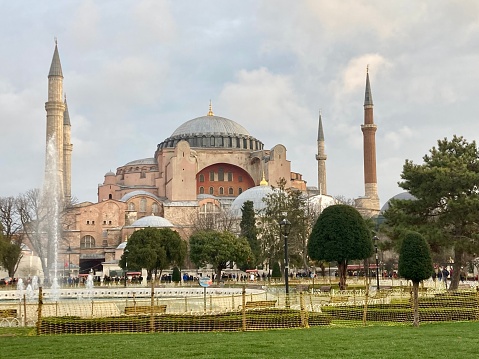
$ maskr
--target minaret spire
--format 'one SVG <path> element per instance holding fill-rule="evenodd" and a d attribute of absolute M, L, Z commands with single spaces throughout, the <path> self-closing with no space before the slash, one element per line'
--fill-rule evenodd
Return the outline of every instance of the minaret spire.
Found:
<path fill-rule="evenodd" d="M 71 198 L 71 161 L 72 149 L 73 145 L 71 143 L 71 125 L 66 96 L 66 93 L 64 99 L 65 110 L 63 114 L 63 176 L 63 180 L 64 188 L 63 188 L 65 199 L 66 201 L 70 202 Z"/>
<path fill-rule="evenodd" d="M 325 144 L 321 110 L 319 113 L 318 129 L 317 146 L 318 153 L 317 151 L 316 159 L 318 162 L 318 188 L 321 194 L 327 195 L 326 176 L 326 161 L 327 157 L 325 153 Z"/>
<path fill-rule="evenodd" d="M 64 188 L 64 125 L 64 120 L 65 104 L 63 100 L 63 77 L 57 42 L 55 38 L 55 47 L 48 77 L 48 100 L 45 104 L 47 122 L 46 131 L 47 153 L 45 166 L 46 178 L 49 178 L 48 171 L 56 171 L 59 188 Z M 48 154 L 48 143 L 53 153 Z"/>
<path fill-rule="evenodd" d="M 362 202 L 362 208 L 371 214 L 379 213 L 379 199 L 377 189 L 376 155 L 375 134 L 377 130 L 377 126 L 374 122 L 373 103 L 369 75 L 369 66 L 367 66 L 364 108 L 364 123 L 361 127 L 363 134 L 364 164 L 365 197 Z"/>

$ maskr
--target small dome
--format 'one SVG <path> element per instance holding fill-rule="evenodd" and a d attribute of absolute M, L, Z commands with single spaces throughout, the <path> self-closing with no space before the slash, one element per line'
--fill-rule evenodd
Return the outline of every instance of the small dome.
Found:
<path fill-rule="evenodd" d="M 105 176 L 105 177 L 112 176 L 116 176 L 116 174 L 111 171 L 110 171 L 106 173 Z"/>
<path fill-rule="evenodd" d="M 336 204 L 336 202 L 334 198 L 328 195 L 316 195 L 311 197 L 310 198 L 309 196 L 308 201 L 313 208 L 314 208 L 320 213 L 327 207 Z"/>
<path fill-rule="evenodd" d="M 243 204 L 247 201 L 253 202 L 253 206 L 255 211 L 259 211 L 265 209 L 266 205 L 262 198 L 264 198 L 275 191 L 271 186 L 264 185 L 260 185 L 249 189 L 240 194 L 233 202 L 230 208 L 230 212 L 237 217 L 241 217 Z"/>
<path fill-rule="evenodd" d="M 159 228 L 170 227 L 174 227 L 172 223 L 168 220 L 162 217 L 158 216 L 146 216 L 135 221 L 132 225 L 131 225 L 127 227 L 141 228 L 152 227 Z"/>
<path fill-rule="evenodd" d="M 118 250 L 124 250 L 127 244 L 127 241 L 125 241 L 121 243 L 115 248 Z"/>
<path fill-rule="evenodd" d="M 416 198 L 408 192 L 403 192 L 394 196 L 387 201 L 383 206 L 380 211 L 380 213 L 384 213 L 385 211 L 389 209 L 389 202 L 394 199 L 403 200 L 415 200 Z"/>

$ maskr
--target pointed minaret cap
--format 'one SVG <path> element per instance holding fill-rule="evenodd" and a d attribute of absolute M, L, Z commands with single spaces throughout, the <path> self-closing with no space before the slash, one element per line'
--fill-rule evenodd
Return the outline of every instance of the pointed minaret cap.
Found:
<path fill-rule="evenodd" d="M 364 106 L 373 106 L 373 102 L 371 90 L 370 86 L 369 75 L 369 66 L 368 64 L 367 69 L 366 86 L 365 93 L 365 97 Z"/>
<path fill-rule="evenodd" d="M 67 103 L 66 94 L 64 96 L 64 100 L 65 108 L 63 116 L 64 119 L 63 124 L 66 125 L 71 126 L 69 114 Z"/>
<path fill-rule="evenodd" d="M 264 172 L 263 170 L 262 180 L 260 182 L 260 186 L 267 186 L 269 185 L 268 181 L 266 181 Z"/>
<path fill-rule="evenodd" d="M 209 105 L 209 110 L 207 114 L 207 116 L 214 116 L 214 114 L 212 110 L 212 104 L 211 99 Z"/>
<path fill-rule="evenodd" d="M 52 76 L 56 76 L 63 77 L 61 65 L 58 50 L 56 37 L 55 40 L 55 48 L 53 57 L 48 77 Z"/>
<path fill-rule="evenodd" d="M 318 136 L 317 141 L 324 141 L 324 134 L 322 122 L 322 118 L 321 109 L 319 112 L 319 119 L 318 132 Z"/>

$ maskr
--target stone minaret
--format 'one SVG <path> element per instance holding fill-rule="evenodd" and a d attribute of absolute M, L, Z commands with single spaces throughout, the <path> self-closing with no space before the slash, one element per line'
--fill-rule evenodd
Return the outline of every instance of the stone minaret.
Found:
<path fill-rule="evenodd" d="M 63 93 L 63 75 L 56 42 L 52 61 L 48 77 L 48 102 L 46 102 L 45 107 L 47 114 L 46 141 L 47 141 L 46 172 L 46 178 L 50 177 L 47 171 L 55 171 L 57 174 L 58 188 L 64 189 L 63 181 L 64 181 L 63 173 L 64 169 L 64 157 L 63 153 L 64 147 L 64 120 L 65 104 L 62 99 Z M 49 150 L 49 143 L 53 143 L 54 151 Z"/>
<path fill-rule="evenodd" d="M 322 116 L 320 111 L 319 116 L 318 132 L 317 143 L 317 151 L 316 159 L 318 162 L 318 189 L 320 192 L 320 194 L 327 195 L 326 178 L 326 161 L 327 157 L 325 153 L 325 149 L 324 134 L 322 123 Z"/>
<path fill-rule="evenodd" d="M 66 97 L 65 95 L 64 106 L 65 104 L 65 109 L 63 117 L 63 175 L 64 193 L 65 199 L 68 203 L 71 199 L 71 161 L 72 149 L 73 145 L 71 143 L 71 126 Z"/>
<path fill-rule="evenodd" d="M 380 211 L 377 187 L 376 160 L 376 152 L 375 135 L 377 128 L 373 116 L 373 103 L 369 78 L 369 73 L 367 70 L 364 109 L 364 123 L 361 127 L 363 134 L 364 158 L 364 172 L 365 192 L 365 196 L 362 200 L 361 206 L 364 211 L 372 214 L 376 214 Z"/>

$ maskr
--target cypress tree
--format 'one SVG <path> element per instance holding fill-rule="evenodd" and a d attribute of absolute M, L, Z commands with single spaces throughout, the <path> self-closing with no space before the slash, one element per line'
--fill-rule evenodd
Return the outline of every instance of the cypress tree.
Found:
<path fill-rule="evenodd" d="M 413 300 L 414 314 L 413 325 L 417 327 L 419 324 L 418 301 L 418 293 L 419 283 L 423 280 L 427 279 L 433 274 L 433 265 L 429 246 L 423 236 L 416 232 L 411 232 L 407 232 L 402 242 L 398 265 L 398 274 L 408 280 L 411 280 L 413 284 Z"/>

